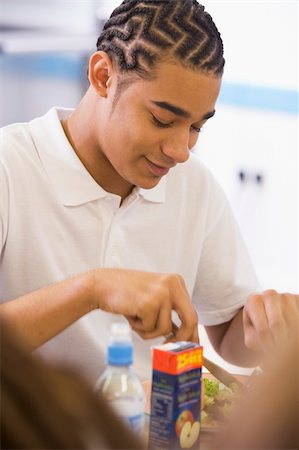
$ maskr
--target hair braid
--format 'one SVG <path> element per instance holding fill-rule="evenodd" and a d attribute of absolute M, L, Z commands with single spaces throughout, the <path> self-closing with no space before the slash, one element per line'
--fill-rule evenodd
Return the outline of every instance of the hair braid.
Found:
<path fill-rule="evenodd" d="M 142 77 L 149 78 L 153 77 L 153 70 L 156 64 L 167 59 L 177 60 L 183 65 L 192 69 L 206 71 L 220 77 L 223 71 L 224 64 L 222 39 L 210 15 L 206 12 L 204 7 L 195 0 L 124 0 L 121 5 L 114 10 L 105 25 L 97 42 L 97 49 L 107 52 L 113 61 L 117 63 L 120 71 L 130 73 L 135 72 Z"/>

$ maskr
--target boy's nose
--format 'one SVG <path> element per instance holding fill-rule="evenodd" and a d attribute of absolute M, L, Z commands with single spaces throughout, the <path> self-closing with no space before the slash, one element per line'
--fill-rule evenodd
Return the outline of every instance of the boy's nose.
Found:
<path fill-rule="evenodd" d="M 164 141 L 162 145 L 162 149 L 163 153 L 177 163 L 183 163 L 187 161 L 190 155 L 189 140 L 189 133 L 188 136 L 180 136 L 174 135 L 170 140 Z"/>

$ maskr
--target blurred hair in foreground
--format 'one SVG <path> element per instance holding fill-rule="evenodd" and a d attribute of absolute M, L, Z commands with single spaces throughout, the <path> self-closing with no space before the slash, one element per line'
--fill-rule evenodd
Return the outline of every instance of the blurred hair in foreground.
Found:
<path fill-rule="evenodd" d="M 92 389 L 76 374 L 65 369 L 51 367 L 39 359 L 27 353 L 16 341 L 5 323 L 1 322 L 1 427 L 0 431 L 1 449 L 124 449 L 141 449 L 142 445 L 125 427 L 112 412 L 104 399 L 95 397 Z"/>

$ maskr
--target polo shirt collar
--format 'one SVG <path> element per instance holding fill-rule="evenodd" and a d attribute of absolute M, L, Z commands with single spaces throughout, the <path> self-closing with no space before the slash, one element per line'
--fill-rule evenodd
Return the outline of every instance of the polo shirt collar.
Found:
<path fill-rule="evenodd" d="M 105 190 L 94 180 L 76 154 L 73 148 L 67 139 L 60 121 L 66 117 L 71 113 L 72 109 L 63 109 L 51 108 L 47 114 L 30 122 L 29 124 L 36 150 L 40 158 L 52 186 L 63 205 L 68 206 L 75 206 L 86 203 L 113 195 Z M 139 194 L 147 201 L 161 203 L 165 202 L 166 182 L 166 177 L 164 177 L 155 188 L 148 190 L 136 187 L 135 192 Z"/>

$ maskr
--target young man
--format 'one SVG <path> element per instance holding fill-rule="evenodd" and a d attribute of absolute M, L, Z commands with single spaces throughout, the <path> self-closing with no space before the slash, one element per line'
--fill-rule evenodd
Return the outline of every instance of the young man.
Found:
<path fill-rule="evenodd" d="M 148 377 L 151 364 L 150 346 L 154 341 L 143 341 L 173 332 L 175 339 L 197 339 L 197 309 L 200 323 L 205 325 L 212 343 L 222 356 L 235 364 L 256 365 L 260 353 L 287 332 L 288 322 L 298 315 L 298 297 L 290 294 L 278 294 L 274 291 L 250 295 L 260 289 L 238 229 L 222 191 L 209 172 L 190 151 L 197 141 L 201 126 L 214 115 L 224 64 L 221 36 L 208 13 L 194 0 L 125 0 L 112 14 L 98 40 L 98 50 L 90 57 L 89 72 L 90 87 L 76 110 L 52 109 L 46 115 L 27 124 L 15 124 L 2 129 L 0 154 L 1 186 L 0 225 L 1 235 L 0 296 L 3 301 L 2 313 L 32 349 L 40 346 L 39 352 L 52 359 L 62 360 L 78 367 L 94 381 L 102 367 L 111 323 L 120 318 L 114 314 L 125 316 L 135 331 L 135 360 L 139 375 Z M 171 315 L 176 312 L 180 320 Z"/>

